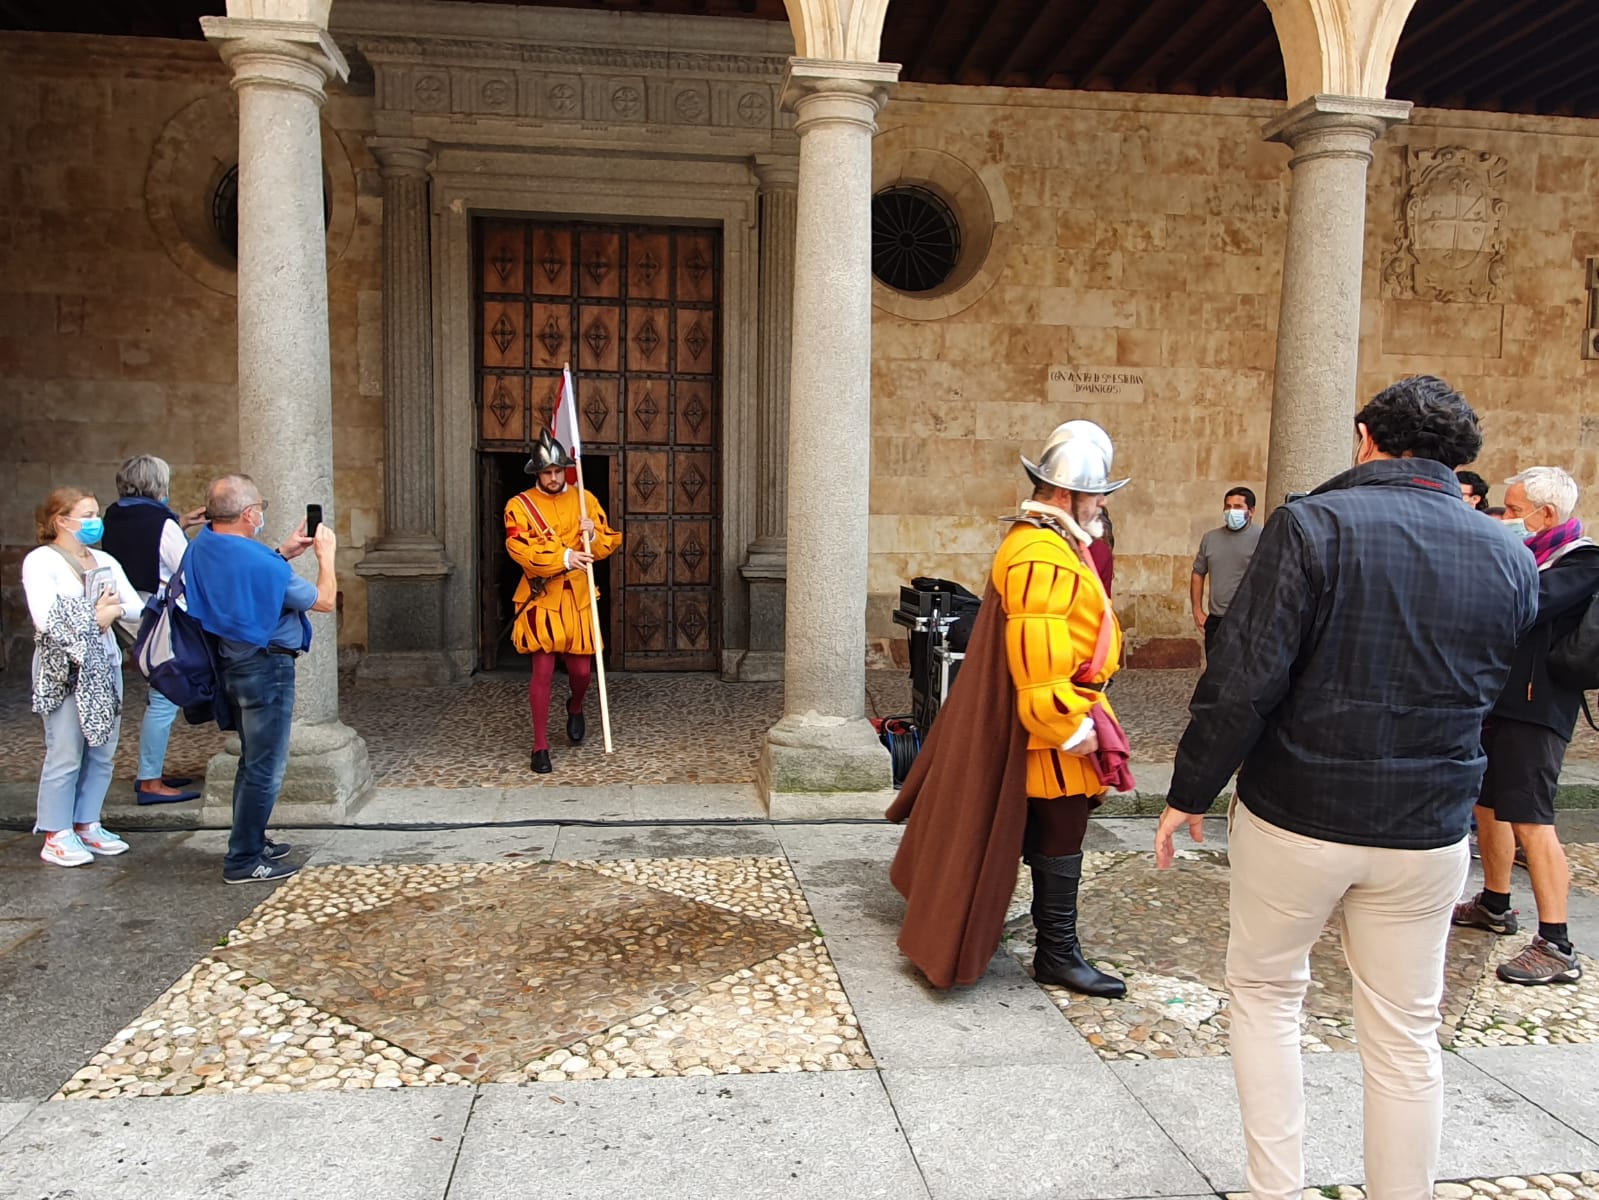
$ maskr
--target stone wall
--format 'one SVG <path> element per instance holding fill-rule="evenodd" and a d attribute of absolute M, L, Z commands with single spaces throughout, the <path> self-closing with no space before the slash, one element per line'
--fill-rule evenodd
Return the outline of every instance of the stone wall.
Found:
<path fill-rule="evenodd" d="M 897 158 L 890 176 L 940 185 L 937 155 L 953 156 L 983 180 L 995 216 L 989 274 L 945 297 L 910 304 L 880 287 L 874 323 L 873 471 L 869 635 L 879 650 L 903 656 L 904 634 L 889 620 L 901 584 L 916 575 L 947 576 L 980 591 L 1001 527 L 994 521 L 1028 492 L 1017 455 L 1034 455 L 1055 423 L 1082 416 L 1102 423 L 1118 443 L 1117 470 L 1135 481 L 1114 497 L 1117 602 L 1137 664 L 1196 664 L 1199 650 L 1187 603 L 1192 555 L 1202 532 L 1218 523 L 1223 491 L 1244 483 L 1263 495 L 1280 279 L 1290 180 L 1287 148 L 1261 142 L 1258 130 L 1281 106 L 1241 100 L 902 86 L 880 119 L 879 155 Z M 1478 469 L 1494 481 L 1536 460 L 1571 464 L 1583 485 L 1599 484 L 1599 364 L 1581 360 L 1585 255 L 1599 253 L 1599 123 L 1422 110 L 1380 144 L 1372 171 L 1360 390 L 1367 397 L 1398 376 L 1431 371 L 1456 382 L 1486 416 L 1489 443 Z M 1422 265 L 1422 291 L 1442 282 L 1455 298 L 1415 298 L 1415 278 L 1384 279 L 1411 189 L 1407 149 L 1460 145 L 1507 162 L 1484 212 L 1497 212 L 1506 245 L 1496 264 L 1486 249 Z M 1432 189 L 1416 211 L 1430 213 L 1476 197 Z M 1471 278 L 1501 275 L 1492 297 L 1468 295 Z M 1052 383 L 1052 371 L 1091 375 Z M 1480 229 L 1462 230 L 1469 251 Z M 1421 239 L 1436 244 L 1436 219 Z"/>
<path fill-rule="evenodd" d="M 7 200 L 0 212 L 0 408 L 6 435 L 0 450 L 0 553 L 4 632 L 13 660 L 32 633 L 21 598 L 18 562 L 34 544 L 33 509 L 55 485 L 87 485 L 104 505 L 115 499 L 115 467 L 131 453 L 156 453 L 173 465 L 172 501 L 179 509 L 202 504 L 205 481 L 214 474 L 238 467 L 235 313 L 231 261 L 208 222 L 211 190 L 236 153 L 236 119 L 227 71 L 207 43 L 6 34 L 0 36 L 0 150 Z M 335 94 L 325 110 L 330 198 L 330 290 L 335 428 L 309 434 L 333 438 L 337 483 L 334 497 L 270 497 L 268 534 L 281 537 L 305 502 L 321 499 L 333 516 L 340 539 L 341 643 L 365 643 L 364 585 L 351 569 L 381 517 L 380 187 L 362 139 L 371 119 L 369 98 Z"/>

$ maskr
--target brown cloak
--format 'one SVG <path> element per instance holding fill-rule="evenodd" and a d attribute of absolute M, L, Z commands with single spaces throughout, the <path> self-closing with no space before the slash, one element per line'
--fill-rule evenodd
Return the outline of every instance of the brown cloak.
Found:
<path fill-rule="evenodd" d="M 898 945 L 936 987 L 971 984 L 984 974 L 1000 942 L 1006 914 L 1014 890 L 1027 822 L 1026 765 L 1028 734 L 1019 717 L 1005 647 L 1005 611 L 990 580 L 955 684 L 886 818 L 894 822 L 909 820 L 890 871 L 891 881 L 908 903 Z"/>

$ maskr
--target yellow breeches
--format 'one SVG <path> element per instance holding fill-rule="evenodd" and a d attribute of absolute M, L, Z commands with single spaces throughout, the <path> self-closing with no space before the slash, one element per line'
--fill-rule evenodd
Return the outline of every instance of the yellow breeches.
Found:
<path fill-rule="evenodd" d="M 589 655 L 595 653 L 590 606 L 586 603 L 580 608 L 572 588 L 558 584 L 559 594 L 553 597 L 547 594 L 521 615 L 512 631 L 513 643 L 519 653 L 545 652 Z"/>

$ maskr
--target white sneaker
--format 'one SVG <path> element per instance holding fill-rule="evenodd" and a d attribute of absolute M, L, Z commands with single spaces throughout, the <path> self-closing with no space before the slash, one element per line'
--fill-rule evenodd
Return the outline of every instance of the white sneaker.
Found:
<path fill-rule="evenodd" d="M 94 855 L 88 849 L 73 830 L 69 829 L 47 835 L 40 857 L 45 862 L 64 867 L 74 867 L 84 865 L 93 861 Z"/>
<path fill-rule="evenodd" d="M 100 823 L 96 822 L 85 829 L 76 832 L 80 843 L 94 855 L 113 856 L 121 854 L 129 850 L 129 844 L 117 835 L 105 829 Z"/>

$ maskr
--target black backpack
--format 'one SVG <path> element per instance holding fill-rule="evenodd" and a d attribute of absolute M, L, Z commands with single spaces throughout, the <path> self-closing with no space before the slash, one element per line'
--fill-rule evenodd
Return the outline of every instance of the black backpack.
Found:
<path fill-rule="evenodd" d="M 1590 601 L 1577 626 L 1552 645 L 1547 660 L 1548 673 L 1555 683 L 1583 692 L 1582 704 L 1584 715 L 1592 727 L 1599 729 L 1589 708 L 1585 692 L 1599 687 L 1599 593 Z"/>

